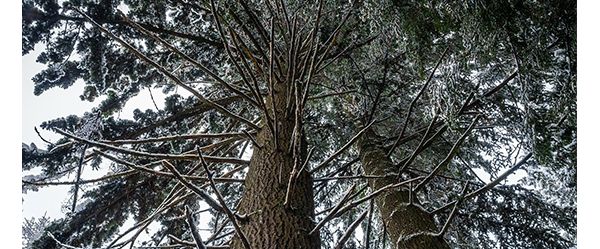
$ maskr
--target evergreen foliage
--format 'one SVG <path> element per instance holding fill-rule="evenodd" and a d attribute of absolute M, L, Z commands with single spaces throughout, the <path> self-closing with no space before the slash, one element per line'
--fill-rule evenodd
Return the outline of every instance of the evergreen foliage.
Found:
<path fill-rule="evenodd" d="M 385 151 L 395 166 L 379 176 L 403 181 L 433 175 L 413 192 L 416 202 L 433 215 L 437 228 L 450 221 L 448 230 L 441 235 L 451 248 L 576 248 L 576 76 L 576 3 L 572 1 L 406 1 L 374 0 L 352 1 L 219 1 L 214 7 L 210 1 L 165 0 L 150 1 L 122 0 L 22 0 L 23 55 L 33 51 L 37 44 L 45 45 L 37 61 L 48 66 L 33 78 L 36 96 L 54 87 L 68 88 L 81 79 L 85 85 L 80 101 L 100 100 L 99 105 L 82 116 L 70 116 L 44 122 L 40 127 L 66 135 L 46 148 L 23 144 L 23 172 L 40 167 L 42 174 L 23 177 L 23 193 L 58 184 L 72 185 L 65 219 L 26 221 L 26 248 L 58 248 L 61 243 L 78 247 L 167 246 L 194 247 L 194 237 L 184 214 L 187 207 L 196 212 L 208 213 L 211 221 L 195 220 L 210 228 L 211 237 L 201 236 L 207 246 L 227 245 L 238 234 L 226 214 L 211 208 L 204 210 L 208 201 L 184 186 L 160 160 L 168 160 L 184 178 L 216 198 L 198 158 L 197 149 L 204 156 L 228 208 L 236 212 L 248 171 L 247 156 L 265 141 L 255 141 L 259 129 L 275 129 L 268 98 L 274 92 L 269 80 L 270 67 L 279 81 L 298 68 L 298 81 L 278 83 L 308 91 L 301 117 L 301 142 L 279 139 L 283 143 L 300 145 L 288 151 L 312 174 L 315 226 L 342 200 L 356 201 L 376 191 L 371 189 L 355 142 L 327 162 L 330 157 L 364 129 L 375 146 Z M 345 244 L 346 248 L 385 248 L 396 245 L 386 233 L 385 218 L 375 208 L 360 225 L 363 236 L 355 232 Z M 318 232 L 322 248 L 334 248 L 351 224 L 370 206 L 367 200 L 326 223 Z M 161 89 L 166 95 L 164 109 L 135 110 L 132 121 L 118 117 L 126 102 L 146 89 Z M 466 183 L 469 194 L 497 178 L 531 152 L 533 156 L 520 167 L 527 175 L 516 183 L 501 182 L 473 196 L 460 194 Z M 107 177 L 95 180 L 77 178 L 82 167 L 109 171 Z M 148 241 L 138 241 L 138 235 L 151 224 L 160 225 Z M 301 59 L 292 71 L 287 54 L 291 49 Z M 349 200 L 342 197 L 351 185 L 356 185 Z M 271 31 L 274 36 L 273 59 L 269 50 Z M 475 171 L 488 173 L 492 179 L 480 179 Z M 253 214 L 238 213 L 241 224 Z M 455 216 L 450 215 L 455 200 L 460 200 Z M 128 218 L 135 221 L 134 227 L 122 226 Z M 129 44 L 137 53 L 119 43 L 117 38 Z M 187 91 L 186 86 L 197 91 L 203 98 Z M 323 12 L 315 26 L 319 5 Z M 289 110 L 294 118 L 293 95 Z M 92 22 L 116 36 L 111 37 Z M 38 236 L 41 225 L 47 232 Z"/>

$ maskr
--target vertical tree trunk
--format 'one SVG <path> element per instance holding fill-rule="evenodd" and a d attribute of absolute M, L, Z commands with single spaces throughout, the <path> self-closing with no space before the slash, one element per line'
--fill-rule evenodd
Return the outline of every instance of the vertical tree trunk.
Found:
<path fill-rule="evenodd" d="M 253 154 L 245 182 L 245 190 L 238 209 L 240 213 L 248 215 L 248 220 L 242 223 L 242 229 L 249 241 L 253 249 L 272 248 L 303 248 L 307 249 L 320 248 L 318 233 L 312 236 L 307 235 L 314 226 L 313 220 L 314 216 L 314 202 L 311 176 L 305 171 L 301 173 L 291 188 L 289 203 L 291 207 L 283 207 L 290 174 L 294 166 L 294 158 L 289 149 L 290 141 L 294 128 L 294 118 L 291 114 L 287 119 L 285 114 L 286 102 L 286 84 L 281 83 L 275 84 L 274 105 L 271 98 L 267 98 L 267 106 L 271 115 L 273 105 L 277 111 L 278 123 L 278 148 L 276 148 L 275 139 L 267 125 L 257 134 L 256 140 L 263 148 L 254 148 Z M 244 248 L 239 237 L 235 236 L 231 245 L 232 249 Z"/>
<path fill-rule="evenodd" d="M 449 247 L 443 238 L 434 235 L 438 230 L 432 217 L 424 210 L 423 210 L 415 199 L 413 205 L 409 205 L 409 191 L 406 189 L 397 189 L 388 191 L 377 197 L 375 201 L 387 230 L 388 236 L 398 249 L 448 249 Z M 358 146 L 361 163 L 365 174 L 374 175 L 383 175 L 397 172 L 396 168 L 389 157 L 387 157 L 385 151 L 376 144 L 377 136 L 373 130 L 369 128 L 361 137 L 358 141 Z M 396 176 L 369 180 L 369 187 L 374 190 L 379 189 L 390 184 L 397 183 Z"/>

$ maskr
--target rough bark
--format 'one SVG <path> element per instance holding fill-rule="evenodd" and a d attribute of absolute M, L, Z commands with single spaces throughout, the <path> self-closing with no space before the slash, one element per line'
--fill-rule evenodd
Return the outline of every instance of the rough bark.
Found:
<path fill-rule="evenodd" d="M 415 199 L 413 205 L 409 205 L 409 193 L 408 189 L 399 189 L 386 192 L 375 199 L 375 201 L 387 231 L 389 237 L 393 244 L 399 249 L 448 249 L 449 247 L 442 237 L 436 236 L 438 230 L 432 217 L 423 209 Z M 397 173 L 397 169 L 389 157 L 387 157 L 385 152 L 377 143 L 377 136 L 373 130 L 369 128 L 357 142 L 361 161 L 364 172 L 369 175 L 383 175 L 393 173 Z M 374 190 L 379 189 L 390 184 L 398 182 L 396 175 L 390 177 L 374 179 L 369 180 L 369 187 Z"/>
<path fill-rule="evenodd" d="M 248 215 L 248 220 L 241 223 L 243 232 L 248 239 L 252 248 L 258 249 L 263 248 L 320 248 L 319 233 L 311 236 L 308 234 L 314 226 L 313 220 L 314 216 L 314 205 L 312 183 L 312 177 L 304 170 L 294 183 L 290 193 L 290 207 L 285 207 L 284 202 L 289 178 L 294 166 L 294 156 L 289 152 L 290 140 L 294 127 L 293 115 L 287 118 L 285 117 L 286 97 L 286 84 L 275 84 L 274 105 L 271 104 L 271 99 L 267 99 L 267 107 L 274 106 L 277 111 L 279 123 L 277 129 L 279 149 L 277 148 L 271 130 L 265 125 L 258 133 L 256 139 L 261 148 L 254 148 L 248 174 L 245 179 L 244 193 L 239 205 L 238 212 L 243 215 Z M 231 249 L 237 249 L 244 248 L 240 240 L 237 236 L 232 240 Z"/>

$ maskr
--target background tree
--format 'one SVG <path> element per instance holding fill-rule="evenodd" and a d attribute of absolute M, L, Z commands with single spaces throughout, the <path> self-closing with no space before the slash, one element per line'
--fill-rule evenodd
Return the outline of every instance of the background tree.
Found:
<path fill-rule="evenodd" d="M 23 1 L 23 55 L 31 51 L 38 42 L 46 45 L 38 60 L 49 67 L 34 77 L 36 95 L 56 86 L 67 88 L 80 78 L 87 84 L 80 98 L 86 102 L 102 97 L 100 105 L 81 117 L 71 116 L 42 123 L 42 127 L 65 136 L 44 149 L 23 145 L 23 171 L 41 166 L 43 174 L 22 180 L 25 193 L 44 185 L 71 184 L 69 215 L 46 226 L 47 234 L 29 244 L 33 248 L 54 248 L 61 244 L 101 247 L 149 246 L 259 248 L 385 248 L 391 246 L 401 248 L 566 248 L 575 246 L 576 195 L 576 45 L 575 2 L 551 1 L 543 4 L 527 1 L 406 2 L 388 1 L 255 1 L 168 1 Z M 145 88 L 161 88 L 166 95 L 164 110 L 135 110 L 133 120 L 120 119 L 117 114 L 128 100 Z M 194 216 L 199 212 L 210 212 L 212 234 L 207 239 L 199 235 Z M 80 179 L 82 167 L 109 168 L 109 174 L 97 179 Z M 500 185 L 517 168 L 528 172 L 518 185 Z M 153 222 L 161 225 L 149 241 L 136 242 L 139 234 Z M 490 174 L 492 180 L 480 180 L 476 170 Z M 122 227 L 129 216 L 137 222 L 133 227 Z M 250 161 L 241 159 L 244 153 L 253 153 Z M 76 178 L 64 180 L 71 172 Z"/>

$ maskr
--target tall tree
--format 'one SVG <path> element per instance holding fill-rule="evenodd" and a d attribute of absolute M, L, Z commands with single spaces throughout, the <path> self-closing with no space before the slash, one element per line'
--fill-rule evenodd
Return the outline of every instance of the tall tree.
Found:
<path fill-rule="evenodd" d="M 23 145 L 23 171 L 41 167 L 42 174 L 23 178 L 24 192 L 51 185 L 72 185 L 67 216 L 46 226 L 46 234 L 27 244 L 30 248 L 55 248 L 62 245 L 119 248 L 127 246 L 221 248 L 426 248 L 566 248 L 575 246 L 576 202 L 576 69 L 575 3 L 567 1 L 424 2 L 418 1 L 177 1 L 69 1 L 23 0 L 23 55 L 32 51 L 39 42 L 45 44 L 38 60 L 48 67 L 34 77 L 36 95 L 56 86 L 68 88 L 81 78 L 85 84 L 82 101 L 102 99 L 98 107 L 85 114 L 48 121 L 40 126 L 65 136 L 42 150 L 33 145 Z M 133 120 L 118 118 L 123 105 L 145 88 L 161 88 L 166 95 L 164 109 L 135 110 Z M 81 179 L 83 167 L 108 168 L 108 175 L 95 179 Z M 516 184 L 503 184 L 508 176 L 521 168 L 528 174 Z M 138 241 L 139 234 L 152 224 L 161 225 L 148 241 Z M 201 236 L 197 226 L 209 222 L 210 237 Z M 198 212 L 210 212 L 210 221 L 195 219 Z M 136 222 L 131 228 L 122 225 L 131 216 Z M 483 180 L 481 171 L 492 177 Z"/>

